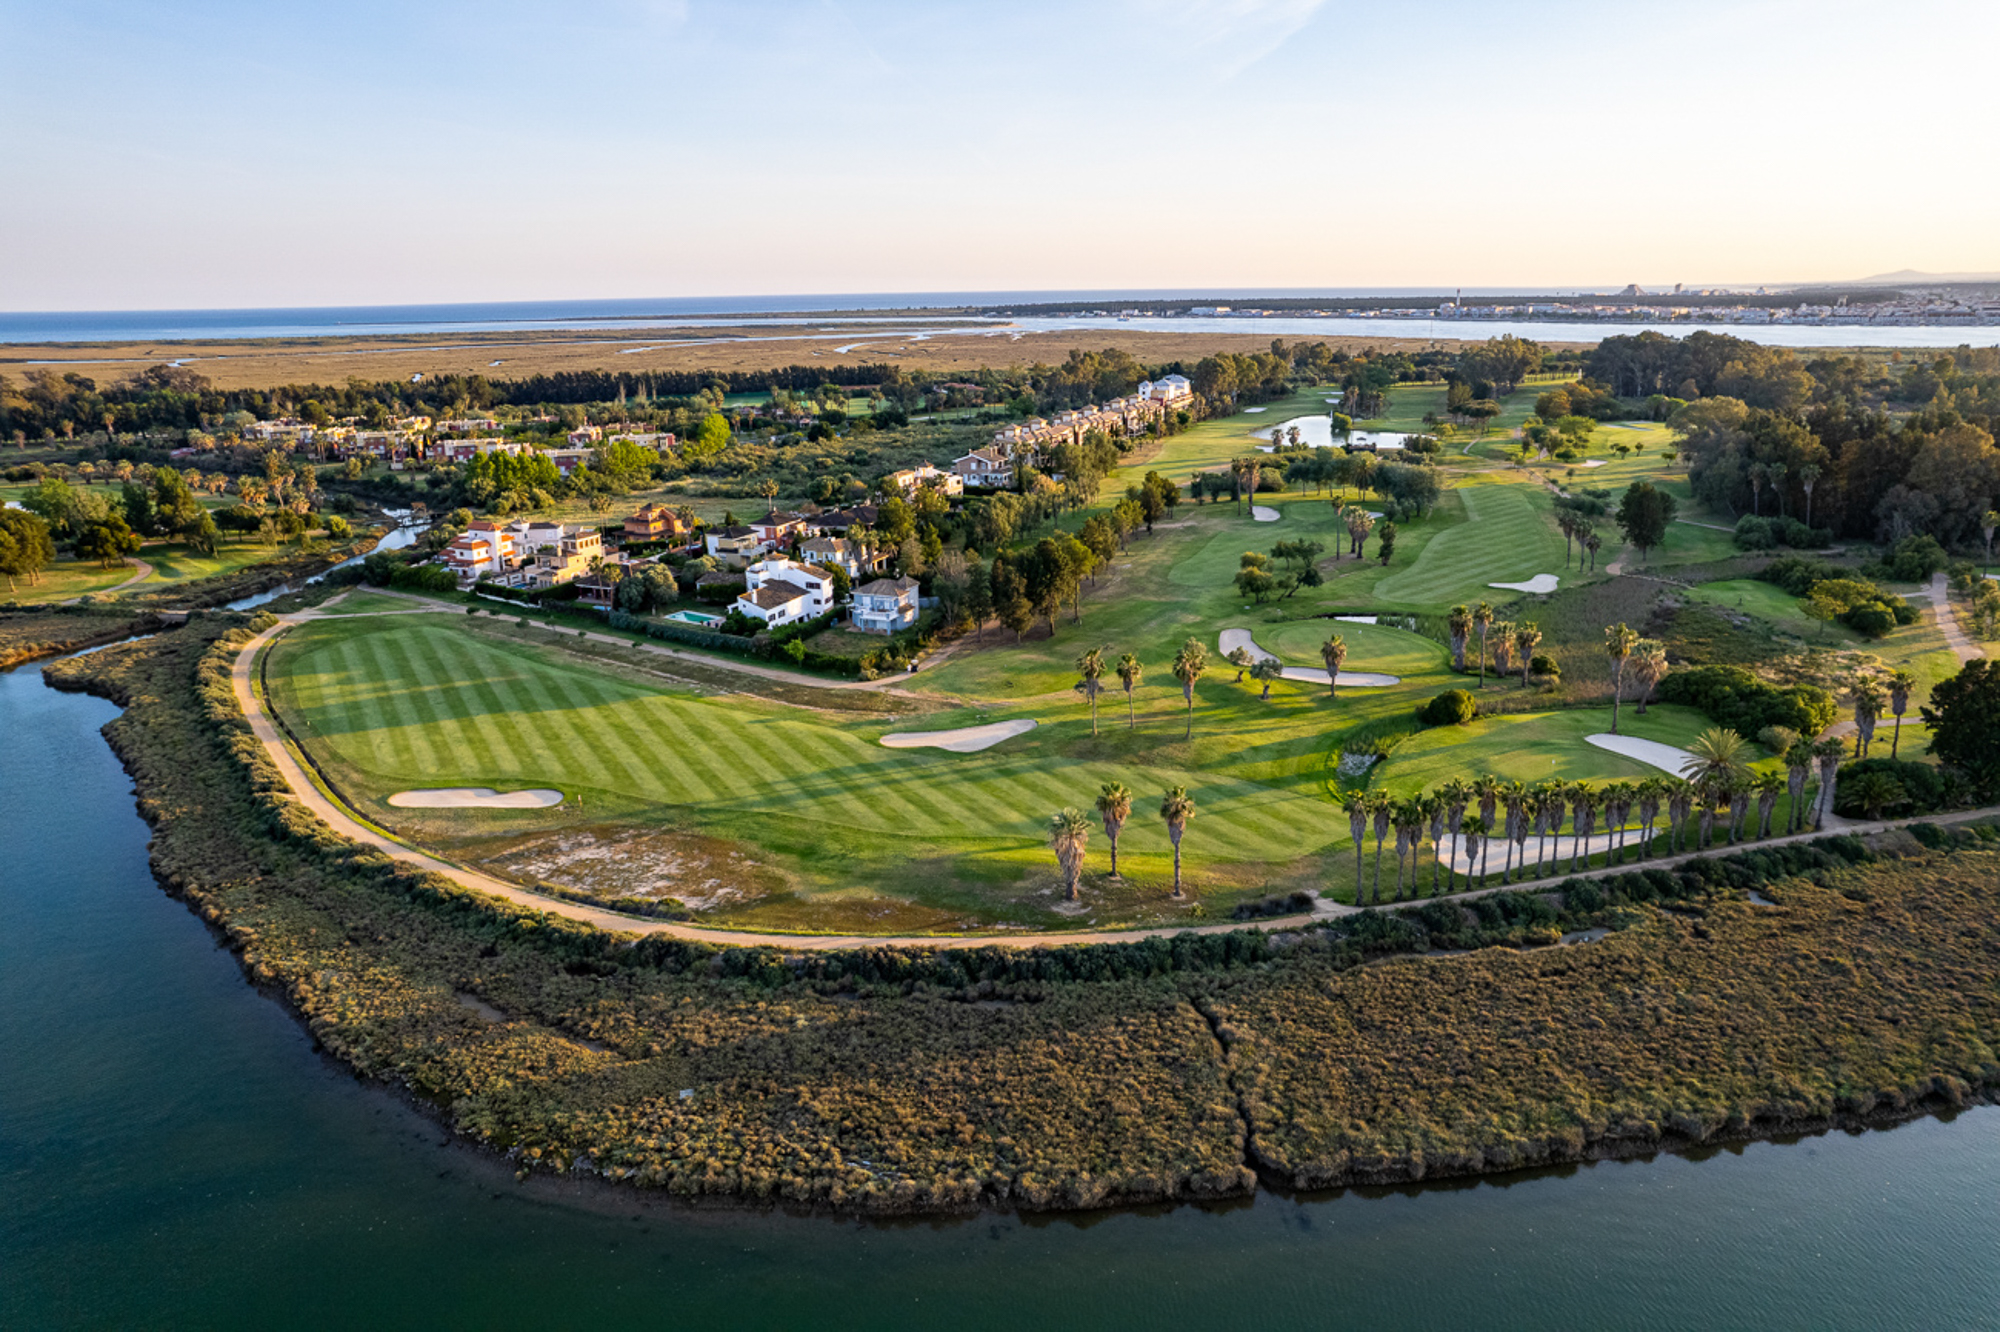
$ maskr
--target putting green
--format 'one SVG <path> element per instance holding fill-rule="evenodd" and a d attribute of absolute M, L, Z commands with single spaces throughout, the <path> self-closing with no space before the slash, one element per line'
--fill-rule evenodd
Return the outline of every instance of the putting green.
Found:
<path fill-rule="evenodd" d="M 1508 599 L 1515 595 L 1488 588 L 1490 583 L 1524 581 L 1538 574 L 1562 572 L 1565 543 L 1549 516 L 1550 502 L 1545 494 L 1523 482 L 1503 482 L 1463 487 L 1456 492 L 1466 507 L 1466 520 L 1438 532 L 1408 565 L 1391 573 L 1375 584 L 1375 596 L 1385 604 L 1436 611 L 1453 603 Z"/>

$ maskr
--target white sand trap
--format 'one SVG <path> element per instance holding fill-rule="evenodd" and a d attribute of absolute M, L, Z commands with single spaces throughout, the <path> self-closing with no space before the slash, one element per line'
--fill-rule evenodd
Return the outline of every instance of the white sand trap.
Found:
<path fill-rule="evenodd" d="M 1377 625 L 1379 617 L 1372 615 L 1343 615 L 1333 617 L 1336 621 L 1372 625 Z"/>
<path fill-rule="evenodd" d="M 561 790 L 543 788 L 501 792 L 490 788 L 439 788 L 402 791 L 390 795 L 386 802 L 392 806 L 402 808 L 487 809 L 535 809 L 555 807 L 565 799 Z"/>
<path fill-rule="evenodd" d="M 1601 733 L 1585 736 L 1586 743 L 1661 769 L 1675 775 L 1681 775 L 1687 765 L 1697 761 L 1688 751 L 1658 742 L 1633 737 Z"/>
<path fill-rule="evenodd" d="M 1590 459 L 1582 462 L 1578 465 L 1587 468 L 1601 467 L 1607 464 L 1604 459 Z"/>
<path fill-rule="evenodd" d="M 1554 592 L 1559 584 L 1559 576 L 1551 574 L 1537 575 L 1525 582 L 1514 583 L 1502 582 L 1489 583 L 1489 587 L 1535 594 L 1544 594 Z"/>
<path fill-rule="evenodd" d="M 1249 631 L 1241 629 L 1227 629 L 1220 632 L 1219 645 L 1224 656 L 1240 647 L 1246 649 L 1254 660 L 1279 660 L 1275 656 L 1257 645 Z M 1341 671 L 1337 682 L 1340 687 L 1392 687 L 1400 683 L 1400 677 L 1379 673 Z M 1285 666 L 1282 672 L 1282 679 L 1328 686 L 1328 674 L 1324 668 Z"/>
<path fill-rule="evenodd" d="M 1268 411 L 1267 407 L 1258 406 L 1243 409 L 1245 414 L 1260 414 Z"/>
<path fill-rule="evenodd" d="M 1279 521 L 1282 515 L 1279 510 L 1253 504 L 1252 513 L 1254 520 L 1261 522 L 1272 522 Z"/>
<path fill-rule="evenodd" d="M 1007 739 L 1034 730 L 1038 723 L 1032 719 L 1015 719 L 972 727 L 932 732 L 891 733 L 883 736 L 880 742 L 883 746 L 896 749 L 930 747 L 957 753 L 973 753 L 987 749 Z"/>

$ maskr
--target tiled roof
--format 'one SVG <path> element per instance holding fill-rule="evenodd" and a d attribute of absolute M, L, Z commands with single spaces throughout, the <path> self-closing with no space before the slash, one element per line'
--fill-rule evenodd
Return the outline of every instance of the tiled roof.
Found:
<path fill-rule="evenodd" d="M 771 580 L 746 593 L 739 599 L 748 601 L 759 608 L 768 610 L 778 608 L 809 596 L 808 590 L 781 580 Z"/>
<path fill-rule="evenodd" d="M 854 590 L 856 595 L 884 596 L 899 597 L 903 594 L 917 590 L 920 584 L 915 580 L 907 577 L 876 579 Z"/>

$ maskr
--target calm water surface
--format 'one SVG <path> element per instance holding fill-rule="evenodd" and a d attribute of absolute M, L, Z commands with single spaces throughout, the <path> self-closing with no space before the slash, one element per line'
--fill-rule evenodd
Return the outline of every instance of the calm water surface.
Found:
<path fill-rule="evenodd" d="M 2000 1111 L 1989 1109 L 1879 1132 L 1432 1189 L 1296 1201 L 1266 1195 L 1236 1207 L 1029 1220 L 1005 1216 L 894 1226 L 762 1214 L 691 1213 L 620 1191 L 517 1185 L 504 1165 L 450 1143 L 437 1125 L 322 1059 L 287 1012 L 252 989 L 204 925 L 152 882 L 129 783 L 97 733 L 112 706 L 46 689 L 32 667 L 0 682 L 0 1138 L 0 1326 L 656 1325 L 767 1328 L 1348 1327 L 1495 1328 L 1990 1328 L 2000 1324 Z"/>

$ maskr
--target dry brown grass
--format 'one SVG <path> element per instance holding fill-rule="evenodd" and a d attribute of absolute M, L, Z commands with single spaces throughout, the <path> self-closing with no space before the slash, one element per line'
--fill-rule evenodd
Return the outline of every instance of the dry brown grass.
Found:
<path fill-rule="evenodd" d="M 1060 362 L 1072 348 L 1117 348 L 1148 364 L 1194 361 L 1216 352 L 1267 352 L 1268 333 L 1212 333 L 1101 329 L 940 337 L 919 341 L 883 334 L 881 326 L 827 322 L 793 330 L 721 325 L 698 329 L 545 332 L 201 341 L 19 345 L 0 356 L 0 372 L 17 376 L 32 364 L 57 362 L 108 383 L 156 364 L 181 360 L 222 388 L 264 388 L 297 383 L 344 383 L 350 377 L 377 380 L 456 374 L 514 378 L 540 373 L 604 369 L 738 371 L 775 369 L 800 363 L 844 367 L 887 362 L 928 370 L 965 371 Z M 1458 345 L 1454 339 L 1339 337 L 1330 324 L 1328 337 L 1310 338 L 1350 351 Z M 749 341 L 796 331 L 800 336 L 778 341 Z M 845 353 L 834 350 L 867 339 L 865 344 Z M 916 325 L 891 326 L 888 333 L 905 332 Z"/>

